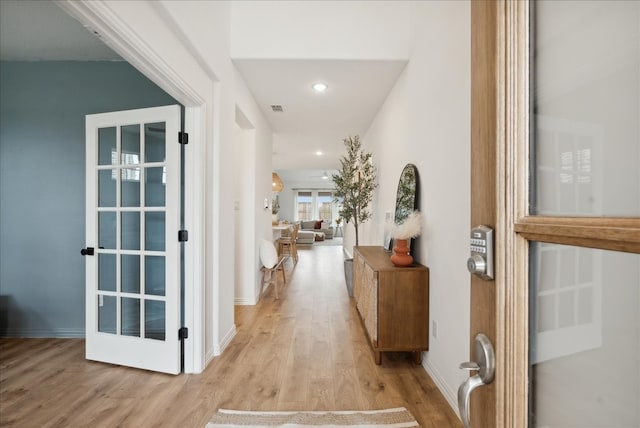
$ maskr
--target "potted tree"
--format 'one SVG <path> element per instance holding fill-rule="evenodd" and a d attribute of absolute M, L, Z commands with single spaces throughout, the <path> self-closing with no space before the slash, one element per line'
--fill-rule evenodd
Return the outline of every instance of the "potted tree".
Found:
<path fill-rule="evenodd" d="M 359 225 L 371 218 L 371 212 L 367 209 L 373 198 L 373 192 L 377 186 L 376 179 L 376 171 L 372 161 L 372 154 L 362 150 L 362 146 L 359 135 L 342 139 L 348 153 L 340 159 L 341 167 L 337 174 L 332 174 L 332 179 L 335 186 L 335 202 L 339 202 L 343 205 L 339 216 L 347 223 L 353 223 L 355 230 L 355 245 L 359 246 Z M 349 295 L 353 296 L 352 280 L 353 270 L 353 259 L 346 259 L 344 264 L 346 281 Z"/>
<path fill-rule="evenodd" d="M 278 195 L 274 195 L 276 196 L 272 199 L 272 224 L 277 226 L 278 222 L 278 215 L 280 208 L 278 197 Z"/>

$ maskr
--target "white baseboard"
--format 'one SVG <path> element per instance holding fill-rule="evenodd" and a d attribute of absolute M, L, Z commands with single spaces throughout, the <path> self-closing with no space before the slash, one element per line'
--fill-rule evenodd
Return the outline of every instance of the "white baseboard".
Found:
<path fill-rule="evenodd" d="M 451 391 L 449 387 L 437 370 L 430 364 L 429 359 L 423 357 L 422 361 L 422 365 L 436 385 L 458 417 L 460 417 L 458 408 L 457 397 L 457 391 Z"/>
<path fill-rule="evenodd" d="M 30 329 L 8 328 L 0 331 L 0 337 L 36 338 L 85 338 L 85 328 L 51 329 Z"/>
<path fill-rule="evenodd" d="M 234 300 L 234 304 L 240 306 L 249 305 L 253 306 L 257 304 L 257 301 L 246 298 L 237 298 L 235 299 Z"/>
<path fill-rule="evenodd" d="M 216 356 L 215 351 L 213 348 L 207 352 L 205 356 L 205 360 L 204 367 L 205 369 L 209 364 L 215 357 Z"/>
<path fill-rule="evenodd" d="M 230 343 L 235 336 L 237 332 L 235 324 L 233 324 L 232 327 L 222 339 L 220 343 L 215 346 L 212 358 L 215 356 L 221 355 L 222 353 Z M 207 357 L 207 365 L 210 360 Z"/>

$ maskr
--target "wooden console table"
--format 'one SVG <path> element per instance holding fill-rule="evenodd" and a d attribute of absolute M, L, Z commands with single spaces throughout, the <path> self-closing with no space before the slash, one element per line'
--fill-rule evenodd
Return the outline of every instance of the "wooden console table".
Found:
<path fill-rule="evenodd" d="M 354 248 L 353 278 L 354 296 L 359 314 L 371 342 L 376 364 L 381 364 L 381 352 L 390 351 L 406 351 L 413 352 L 416 363 L 421 363 L 421 352 L 428 350 L 429 328 L 429 271 L 427 267 L 416 263 L 408 267 L 395 267 L 389 259 L 390 253 L 380 246 L 359 246 Z"/>

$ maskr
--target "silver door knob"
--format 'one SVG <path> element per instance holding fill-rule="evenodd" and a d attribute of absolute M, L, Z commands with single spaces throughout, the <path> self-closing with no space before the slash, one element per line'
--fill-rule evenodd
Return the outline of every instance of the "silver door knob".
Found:
<path fill-rule="evenodd" d="M 495 374 L 495 354 L 494 349 L 490 341 L 486 335 L 479 333 L 474 338 L 474 361 L 467 362 L 460 364 L 460 369 L 477 372 L 478 373 L 470 377 L 458 388 L 458 403 L 460 415 L 465 428 L 470 428 L 469 404 L 471 393 L 477 388 L 492 382 Z"/>
<path fill-rule="evenodd" d="M 482 256 L 478 255 L 474 255 L 469 257 L 467 261 L 467 267 L 469 272 L 473 274 L 482 274 L 486 273 L 487 265 L 486 261 Z"/>

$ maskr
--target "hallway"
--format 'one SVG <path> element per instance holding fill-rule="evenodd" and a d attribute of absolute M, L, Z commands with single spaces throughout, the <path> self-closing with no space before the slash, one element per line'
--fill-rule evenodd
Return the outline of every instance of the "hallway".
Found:
<path fill-rule="evenodd" d="M 261 303 L 255 307 L 249 306 L 236 306 L 237 336 L 223 356 L 213 362 L 207 371 L 216 370 L 216 366 L 227 366 L 225 392 L 217 406 L 229 408 L 275 410 L 325 410 L 374 409 L 403 406 L 409 409 L 423 427 L 454 427 L 460 425 L 459 420 L 422 367 L 412 364 L 410 353 L 384 353 L 381 366 L 375 366 L 372 352 L 354 306 L 346 291 L 342 263 L 343 255 L 341 246 L 315 246 L 299 248 L 299 261 L 294 269 L 287 261 L 287 284 L 280 288 L 280 300 L 274 300 L 272 290 L 267 290 Z"/>
<path fill-rule="evenodd" d="M 264 410 L 312 410 L 377 409 L 403 406 L 409 409 L 423 427 L 442 428 L 462 426 L 457 417 L 422 367 L 412 363 L 409 353 L 384 353 L 381 366 L 375 366 L 372 353 L 354 307 L 347 296 L 342 267 L 342 246 L 314 246 L 299 249 L 299 261 L 295 269 L 287 262 L 287 284 L 281 288 L 280 299 L 275 301 L 270 288 L 257 306 L 236 306 L 237 335 L 222 355 L 214 359 L 202 374 L 173 376 L 88 361 L 84 360 L 84 341 L 76 339 L 0 339 L 0 426 L 84 427 L 187 427 L 202 428 L 217 408 Z"/>

